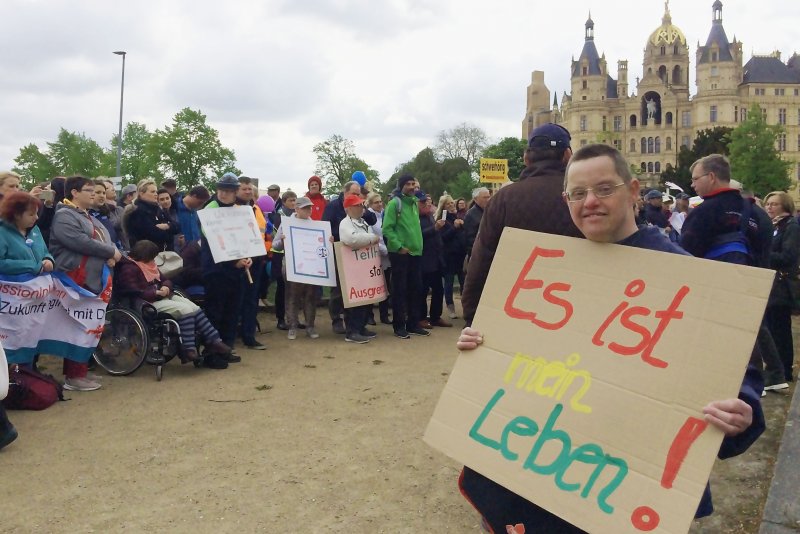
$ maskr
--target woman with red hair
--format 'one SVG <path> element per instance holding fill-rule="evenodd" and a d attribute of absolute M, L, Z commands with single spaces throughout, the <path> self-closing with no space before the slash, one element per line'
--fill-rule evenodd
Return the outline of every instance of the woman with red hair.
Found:
<path fill-rule="evenodd" d="M 38 274 L 52 271 L 54 266 L 54 260 L 48 251 L 41 233 L 36 224 L 40 202 L 37 198 L 26 192 L 18 191 L 4 196 L 3 201 L 0 205 L 0 275 Z"/>

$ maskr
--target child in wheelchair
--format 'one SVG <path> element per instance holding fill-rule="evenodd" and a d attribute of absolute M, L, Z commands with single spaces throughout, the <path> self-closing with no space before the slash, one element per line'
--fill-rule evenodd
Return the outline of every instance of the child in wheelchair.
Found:
<path fill-rule="evenodd" d="M 150 240 L 141 240 L 136 243 L 130 252 L 129 258 L 124 258 L 117 264 L 114 283 L 114 293 L 123 296 L 139 298 L 151 304 L 158 312 L 168 314 L 176 320 L 180 328 L 181 352 L 179 356 L 182 363 L 198 362 L 202 359 L 197 350 L 196 336 L 201 337 L 206 349 L 203 363 L 208 367 L 221 369 L 226 367 L 232 349 L 223 343 L 218 332 L 210 322 L 201 308 L 187 298 L 172 293 L 172 282 L 163 279 L 154 261 L 160 248 Z"/>

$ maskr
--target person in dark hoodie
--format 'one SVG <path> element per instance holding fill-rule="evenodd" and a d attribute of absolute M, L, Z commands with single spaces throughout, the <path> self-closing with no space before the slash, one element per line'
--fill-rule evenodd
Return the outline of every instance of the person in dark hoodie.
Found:
<path fill-rule="evenodd" d="M 418 203 L 420 223 L 423 241 L 423 246 L 421 266 L 422 280 L 422 289 L 420 293 L 419 307 L 420 327 L 426 329 L 430 329 L 435 326 L 444 327 L 449 327 L 453 325 L 442 318 L 444 295 L 443 275 L 444 267 L 444 246 L 442 232 L 445 227 L 445 220 L 434 218 L 434 210 L 431 198 L 421 190 L 416 192 Z M 426 297 L 430 291 L 430 308 L 428 306 Z"/>
<path fill-rule="evenodd" d="M 589 240 L 686 255 L 688 254 L 652 226 L 637 227 L 632 207 L 639 194 L 639 182 L 632 177 L 627 162 L 617 150 L 607 145 L 586 145 L 577 151 L 567 167 L 563 195 L 574 223 Z M 523 525 L 528 532 L 556 532 L 560 534 L 584 534 L 582 530 L 465 466 L 458 483 L 463 494 L 477 509 L 494 532 L 503 532 L 506 525 Z M 725 435 L 717 457 L 724 459 L 741 454 L 747 450 L 765 430 L 765 420 L 760 401 L 763 384 L 758 368 L 749 364 L 737 398 L 710 402 L 703 410 L 705 421 L 721 430 Z M 467 326 L 462 332 L 456 346 L 461 350 L 475 349 L 482 341 L 481 332 Z M 707 484 L 696 513 L 695 518 L 705 517 L 713 513 L 710 488 Z"/>
<path fill-rule="evenodd" d="M 350 181 L 344 184 L 342 191 L 337 198 L 332 200 L 327 204 L 322 217 L 322 221 L 329 221 L 331 225 L 331 231 L 335 241 L 340 241 L 339 224 L 348 216 L 343 204 L 345 195 L 351 194 L 361 196 L 361 185 L 355 181 Z M 329 309 L 333 331 L 337 334 L 346 334 L 347 330 L 345 324 L 347 313 L 344 307 L 337 272 L 337 285 L 330 288 Z M 363 214 L 363 218 L 370 227 L 378 221 L 376 215 L 368 210 Z"/>
<path fill-rule="evenodd" d="M 215 263 L 206 234 L 201 234 L 201 260 L 205 293 L 205 308 L 207 316 L 219 333 L 224 344 L 232 348 L 235 344 L 240 314 L 241 295 L 245 273 L 245 269 L 249 269 L 253 262 L 251 258 L 246 258 Z M 232 173 L 225 173 L 216 184 L 216 193 L 202 209 L 223 209 L 235 206 L 239 182 L 238 177 Z M 232 352 L 227 357 L 229 363 L 241 362 L 241 357 Z"/>
<path fill-rule="evenodd" d="M 467 325 L 471 324 L 503 230 L 507 226 L 533 231 L 575 237 L 583 237 L 570 219 L 569 212 L 561 198 L 565 167 L 572 154 L 569 131 L 558 125 L 549 123 L 538 127 L 532 131 L 524 157 L 526 167 L 522 172 L 518 181 L 498 190 L 485 210 L 474 246 L 466 251 L 471 254 L 462 295 L 463 316 Z"/>

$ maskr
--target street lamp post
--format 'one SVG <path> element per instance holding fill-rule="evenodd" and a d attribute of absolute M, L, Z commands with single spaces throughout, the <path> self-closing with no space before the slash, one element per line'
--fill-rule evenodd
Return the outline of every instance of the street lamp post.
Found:
<path fill-rule="evenodd" d="M 116 176 L 121 176 L 121 164 L 122 142 L 122 130 L 123 108 L 124 88 L 126 51 L 114 51 L 113 54 L 122 56 L 122 74 L 121 83 L 120 106 L 117 153 L 116 164 Z"/>

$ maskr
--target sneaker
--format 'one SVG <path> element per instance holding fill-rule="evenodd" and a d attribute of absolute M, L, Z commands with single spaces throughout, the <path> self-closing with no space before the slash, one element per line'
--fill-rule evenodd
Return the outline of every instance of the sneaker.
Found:
<path fill-rule="evenodd" d="M 287 338 L 290 340 L 295 340 L 296 338 L 296 330 L 294 329 L 289 329 L 288 331 Z"/>
<path fill-rule="evenodd" d="M 376 333 L 365 328 L 359 332 L 359 335 L 369 338 L 373 338 L 377 336 L 377 333 Z"/>
<path fill-rule="evenodd" d="M 229 363 L 225 356 L 226 355 L 210 352 L 206 353 L 203 359 L 203 365 L 208 368 L 213 369 L 228 369 Z"/>
<path fill-rule="evenodd" d="M 784 382 L 765 386 L 763 391 L 775 391 L 779 390 L 788 389 L 789 387 L 788 383 Z"/>
<path fill-rule="evenodd" d="M 312 339 L 316 339 L 320 337 L 313 326 L 308 326 L 306 330 L 306 336 Z"/>
<path fill-rule="evenodd" d="M 253 341 L 249 343 L 245 342 L 245 346 L 249 349 L 262 351 L 267 349 L 266 345 L 260 343 L 260 342 L 253 340 Z"/>
<path fill-rule="evenodd" d="M 279 321 L 277 324 L 277 329 L 285 331 L 290 329 L 289 328 L 288 325 L 283 321 Z"/>
<path fill-rule="evenodd" d="M 332 326 L 333 332 L 336 334 L 343 335 L 341 334 L 346 334 L 346 329 L 343 320 L 339 319 L 334 321 L 333 320 Z"/>
<path fill-rule="evenodd" d="M 362 335 L 358 333 L 353 333 L 351 334 L 346 334 L 345 341 L 348 342 L 361 344 L 368 343 L 371 338 Z"/>
<path fill-rule="evenodd" d="M 433 328 L 431 322 L 426 319 L 419 321 L 418 326 L 419 328 L 428 329 L 428 330 Z"/>
<path fill-rule="evenodd" d="M 80 377 L 78 378 L 65 378 L 64 385 L 64 389 L 72 391 L 93 391 L 101 388 L 102 385 L 85 377 Z"/>
<path fill-rule="evenodd" d="M 449 318 L 451 319 L 455 319 L 458 317 L 455 311 L 455 309 L 454 304 L 448 304 L 447 307 L 449 314 Z"/>
<path fill-rule="evenodd" d="M 99 383 L 102 378 L 102 377 L 90 371 L 88 371 L 86 377 L 84 377 L 88 379 L 91 381 Z"/>
<path fill-rule="evenodd" d="M 761 398 L 762 396 L 762 398 L 767 396 L 767 394 L 766 390 L 762 390 Z"/>
<path fill-rule="evenodd" d="M 392 322 L 388 316 L 387 314 L 386 316 L 382 316 L 380 317 L 380 321 L 382 324 L 386 324 L 388 325 L 392 324 Z"/>
<path fill-rule="evenodd" d="M 403 328 L 395 328 L 394 331 L 394 335 L 399 338 L 404 339 L 408 339 L 410 336 L 407 330 Z"/>
<path fill-rule="evenodd" d="M 369 316 L 367 319 L 367 325 L 374 326 L 376 325 L 376 320 L 375 322 L 374 316 Z"/>
<path fill-rule="evenodd" d="M 407 329 L 408 333 L 412 335 L 423 336 L 429 336 L 431 332 L 423 328 L 416 326 L 417 327 L 409 328 Z"/>

